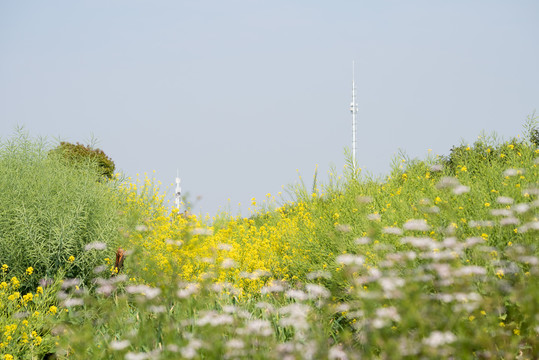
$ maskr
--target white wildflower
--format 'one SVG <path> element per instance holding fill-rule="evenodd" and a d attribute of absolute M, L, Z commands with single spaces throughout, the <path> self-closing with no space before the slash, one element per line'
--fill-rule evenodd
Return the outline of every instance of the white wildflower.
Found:
<path fill-rule="evenodd" d="M 375 328 L 381 328 L 388 325 L 388 321 L 392 321 L 397 322 L 401 319 L 396 308 L 392 306 L 388 307 L 384 307 L 376 309 L 376 317 L 372 323 Z"/>
<path fill-rule="evenodd" d="M 516 176 L 518 174 L 518 170 L 516 169 L 508 169 L 504 171 L 503 175 L 506 176 Z"/>
<path fill-rule="evenodd" d="M 183 245 L 183 241 L 179 240 L 176 240 L 168 239 L 164 242 L 167 244 L 173 245 L 179 247 L 181 247 Z"/>
<path fill-rule="evenodd" d="M 69 298 L 64 301 L 63 304 L 64 307 L 69 307 L 83 305 L 84 303 L 83 299 L 77 298 Z"/>
<path fill-rule="evenodd" d="M 70 279 L 64 279 L 62 282 L 62 289 L 67 289 L 73 287 L 79 286 L 81 282 L 80 279 L 74 278 Z"/>
<path fill-rule="evenodd" d="M 441 263 L 434 263 L 428 266 L 428 267 L 435 270 L 439 277 L 443 279 L 448 278 L 451 276 L 451 267 L 449 264 Z"/>
<path fill-rule="evenodd" d="M 504 218 L 499 221 L 501 226 L 502 225 L 504 226 L 507 225 L 518 225 L 520 224 L 520 220 L 514 217 L 507 217 L 505 218 Z"/>
<path fill-rule="evenodd" d="M 378 281 L 384 291 L 388 293 L 392 292 L 405 285 L 405 280 L 401 278 L 393 277 L 383 277 L 378 280 Z"/>
<path fill-rule="evenodd" d="M 453 333 L 449 332 L 447 332 L 433 331 L 428 338 L 423 339 L 423 343 L 428 346 L 435 348 L 443 345 L 452 343 L 452 342 L 456 341 L 456 337 Z"/>
<path fill-rule="evenodd" d="M 336 230 L 341 232 L 348 233 L 352 231 L 352 229 L 350 225 L 342 224 L 337 224 L 336 226 Z"/>
<path fill-rule="evenodd" d="M 461 195 L 470 191 L 470 187 L 463 185 L 458 185 L 452 190 L 455 195 Z"/>
<path fill-rule="evenodd" d="M 147 299 L 152 299 L 158 296 L 161 292 L 162 291 L 158 288 L 153 288 L 146 285 L 130 285 L 126 287 L 126 291 L 131 294 L 140 294 L 144 295 Z"/>
<path fill-rule="evenodd" d="M 343 351 L 342 346 L 338 345 L 337 345 L 330 347 L 328 354 L 328 359 L 331 360 L 348 360 L 348 358 L 347 354 Z"/>
<path fill-rule="evenodd" d="M 523 189 L 522 192 L 523 195 L 527 194 L 537 196 L 539 196 L 539 188 L 525 188 L 527 189 Z"/>
<path fill-rule="evenodd" d="M 384 227 L 382 230 L 383 233 L 387 234 L 398 235 L 402 235 L 403 231 L 400 228 L 396 227 Z"/>
<path fill-rule="evenodd" d="M 519 227 L 518 231 L 522 233 L 524 233 L 531 229 L 532 230 L 539 230 L 539 221 L 535 221 L 524 224 L 520 227 Z"/>
<path fill-rule="evenodd" d="M 357 245 L 364 245 L 368 244 L 372 241 L 371 238 L 367 237 L 362 237 L 354 240 Z"/>
<path fill-rule="evenodd" d="M 443 170 L 443 166 L 440 164 L 435 164 L 431 166 L 430 169 L 431 172 L 438 172 Z"/>
<path fill-rule="evenodd" d="M 438 213 L 440 212 L 440 208 L 437 206 L 432 206 L 424 210 L 425 212 L 430 213 Z"/>
<path fill-rule="evenodd" d="M 486 241 L 481 237 L 470 237 L 465 240 L 465 247 L 471 247 L 475 245 L 484 243 Z"/>
<path fill-rule="evenodd" d="M 228 341 L 227 342 L 225 346 L 230 349 L 232 349 L 239 350 L 244 348 L 245 346 L 243 340 L 239 339 L 232 339 Z"/>
<path fill-rule="evenodd" d="M 309 283 L 305 285 L 306 290 L 308 294 L 310 299 L 317 298 L 327 298 L 332 294 L 325 287 L 317 284 L 313 284 Z"/>
<path fill-rule="evenodd" d="M 460 185 L 460 183 L 457 178 L 453 177 L 442 177 L 438 183 L 436 184 L 436 188 L 440 189 L 447 188 L 453 188 L 459 185 Z"/>
<path fill-rule="evenodd" d="M 448 303 L 454 300 L 453 296 L 450 294 L 442 293 L 438 293 L 440 294 L 435 294 L 434 293 L 433 298 L 441 301 L 445 303 Z"/>
<path fill-rule="evenodd" d="M 430 227 L 424 219 L 409 219 L 403 226 L 404 230 L 423 231 L 427 231 L 431 228 Z"/>
<path fill-rule="evenodd" d="M 247 334 L 252 334 L 265 337 L 270 336 L 273 334 L 273 329 L 271 323 L 267 320 L 259 319 L 255 319 L 257 320 L 252 320 L 248 322 L 246 326 Z"/>
<path fill-rule="evenodd" d="M 490 211 L 491 215 L 496 216 L 505 216 L 507 217 L 512 215 L 512 211 L 508 209 L 493 209 Z"/>
<path fill-rule="evenodd" d="M 303 301 L 307 299 L 307 294 L 301 290 L 291 289 L 285 292 L 286 296 L 293 299 L 297 301 Z"/>
<path fill-rule="evenodd" d="M 142 360 L 149 359 L 149 354 L 145 353 L 139 353 L 129 352 L 125 355 L 125 359 L 128 360 Z"/>
<path fill-rule="evenodd" d="M 112 341 L 109 345 L 112 350 L 122 350 L 130 346 L 130 341 L 126 339 L 127 340 L 122 340 L 120 341 L 116 340 Z"/>
<path fill-rule="evenodd" d="M 521 204 L 517 204 L 512 207 L 517 213 L 521 214 L 527 212 L 530 208 L 530 206 L 528 204 L 524 203 L 519 203 Z"/>
<path fill-rule="evenodd" d="M 288 316 L 280 319 L 280 324 L 283 326 L 292 326 L 297 329 L 302 330 L 308 329 L 309 325 L 306 319 L 309 311 L 310 307 L 304 304 L 298 303 L 292 303 L 280 309 L 279 312 Z"/>
<path fill-rule="evenodd" d="M 224 269 L 232 268 L 236 267 L 237 264 L 236 263 L 233 259 L 229 258 L 226 258 L 222 261 L 221 266 Z"/>
<path fill-rule="evenodd" d="M 202 347 L 203 344 L 201 340 L 195 339 L 190 339 L 188 345 L 180 349 L 180 352 L 183 358 L 191 359 L 197 356 L 197 350 Z"/>
<path fill-rule="evenodd" d="M 271 304 L 266 302 L 258 302 L 256 305 L 256 307 L 260 309 L 265 310 L 265 312 L 269 313 L 273 313 L 275 311 L 275 307 Z"/>
<path fill-rule="evenodd" d="M 274 280 L 268 285 L 261 288 L 261 294 L 264 295 L 270 293 L 274 293 L 283 292 L 285 289 L 285 285 L 283 282 Z"/>
<path fill-rule="evenodd" d="M 184 299 L 189 297 L 194 294 L 198 292 L 199 287 L 199 283 L 188 283 L 186 284 L 179 284 L 180 288 L 176 293 L 179 298 Z M 222 285 L 220 284 L 214 284 L 217 285 Z"/>
<path fill-rule="evenodd" d="M 311 272 L 307 274 L 307 278 L 310 280 L 321 279 L 330 279 L 331 277 L 331 273 L 327 271 L 319 270 L 317 271 Z"/>
<path fill-rule="evenodd" d="M 368 220 L 373 221 L 380 221 L 381 219 L 381 215 L 379 214 L 368 214 L 367 217 Z"/>
<path fill-rule="evenodd" d="M 520 258 L 519 256 L 519 261 L 520 261 L 525 264 L 534 265 L 534 266 L 539 264 L 539 260 L 537 257 L 533 256 L 521 256 Z"/>
<path fill-rule="evenodd" d="M 98 287 L 96 290 L 97 293 L 100 294 L 107 296 L 111 294 L 114 290 L 114 287 L 110 284 L 106 283 L 108 284 L 104 284 Z"/>
<path fill-rule="evenodd" d="M 460 268 L 459 268 L 454 271 L 454 275 L 457 276 L 461 276 L 480 275 L 485 275 L 486 273 L 486 269 L 480 266 L 464 266 Z"/>
<path fill-rule="evenodd" d="M 109 268 L 105 265 L 100 265 L 93 269 L 94 274 L 99 274 L 107 270 Z"/>
<path fill-rule="evenodd" d="M 433 239 L 429 237 L 405 237 L 400 240 L 402 244 L 409 244 L 415 247 L 422 249 L 431 249 L 431 250 L 437 247 L 438 246 L 434 239 Z"/>
<path fill-rule="evenodd" d="M 196 320 L 196 324 L 200 326 L 210 325 L 211 326 L 218 326 L 232 324 L 234 319 L 231 315 L 218 313 L 212 310 L 204 313 L 202 317 Z"/>
<path fill-rule="evenodd" d="M 339 255 L 336 259 L 337 263 L 345 265 L 361 265 L 364 263 L 364 259 L 362 256 L 358 256 L 350 254 L 341 254 L 343 255 Z"/>
<path fill-rule="evenodd" d="M 504 196 L 500 196 L 495 200 L 500 204 L 513 204 L 514 200 L 513 198 Z"/>
<path fill-rule="evenodd" d="M 137 225 L 135 228 L 136 231 L 139 232 L 144 232 L 148 230 L 148 227 L 144 225 Z"/>
<path fill-rule="evenodd" d="M 108 247 L 107 246 L 105 243 L 101 242 L 93 242 L 86 245 L 85 248 L 86 251 L 95 250 L 104 250 Z"/>
<path fill-rule="evenodd" d="M 163 305 L 151 305 L 153 306 L 149 306 L 148 310 L 150 310 L 148 311 L 156 314 L 161 313 L 167 312 L 166 311 L 166 307 Z"/>
<path fill-rule="evenodd" d="M 218 247 L 219 250 L 227 251 L 231 251 L 233 249 L 232 245 L 224 243 L 219 243 L 217 247 Z"/>
<path fill-rule="evenodd" d="M 469 227 L 492 227 L 494 226 L 494 222 L 490 220 L 470 220 L 468 223 Z"/>

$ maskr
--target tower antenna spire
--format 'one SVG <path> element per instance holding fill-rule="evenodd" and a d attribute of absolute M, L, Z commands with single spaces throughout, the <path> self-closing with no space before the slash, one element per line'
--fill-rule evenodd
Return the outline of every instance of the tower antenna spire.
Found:
<path fill-rule="evenodd" d="M 177 169 L 176 185 L 175 192 L 175 206 L 176 206 L 178 210 L 180 210 L 181 204 L 181 188 L 180 183 L 181 185 L 181 180 L 179 176 L 179 169 Z"/>
<path fill-rule="evenodd" d="M 354 170 L 356 166 L 356 129 L 357 125 L 356 120 L 356 115 L 358 111 L 358 107 L 356 101 L 355 75 L 355 63 L 353 60 L 352 67 L 352 101 L 350 106 L 350 110 L 352 115 L 352 158 Z"/>

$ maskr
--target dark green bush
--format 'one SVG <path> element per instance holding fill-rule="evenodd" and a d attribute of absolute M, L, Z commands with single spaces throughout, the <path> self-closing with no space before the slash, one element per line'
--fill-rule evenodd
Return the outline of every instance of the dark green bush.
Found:
<path fill-rule="evenodd" d="M 114 175 L 115 163 L 100 149 L 95 149 L 89 146 L 86 146 L 78 143 L 74 144 L 67 142 L 60 142 L 60 145 L 50 152 L 52 153 L 59 154 L 69 163 L 76 166 L 85 165 L 88 163 L 94 164 L 98 169 L 101 175 L 111 180 Z"/>
<path fill-rule="evenodd" d="M 534 145 L 539 147 L 539 129 L 537 128 L 535 128 L 531 130 L 530 136 L 530 140 Z"/>

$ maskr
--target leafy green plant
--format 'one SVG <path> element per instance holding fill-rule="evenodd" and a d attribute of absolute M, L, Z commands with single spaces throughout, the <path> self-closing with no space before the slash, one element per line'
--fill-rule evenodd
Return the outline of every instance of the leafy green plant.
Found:
<path fill-rule="evenodd" d="M 33 140 L 23 133 L 19 133 L 11 139 L 0 142 L 0 263 L 9 264 L 11 276 L 21 277 L 28 267 L 32 267 L 35 275 L 25 283 L 21 284 L 21 288 L 27 290 L 36 287 L 40 278 L 53 278 L 60 269 L 64 268 L 67 276 L 87 279 L 92 276 L 94 267 L 101 263 L 104 255 L 96 251 L 83 251 L 86 245 L 98 243 L 100 247 L 108 247 L 107 251 L 113 254 L 120 238 L 118 228 L 121 222 L 114 182 L 98 182 L 100 175 L 91 163 L 81 163 L 76 167 L 71 166 L 59 157 L 48 153 L 44 141 Z"/>

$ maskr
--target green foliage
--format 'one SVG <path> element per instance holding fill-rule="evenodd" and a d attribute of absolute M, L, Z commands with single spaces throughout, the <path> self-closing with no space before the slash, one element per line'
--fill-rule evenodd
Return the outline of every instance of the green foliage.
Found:
<path fill-rule="evenodd" d="M 74 166 L 87 166 L 88 163 L 93 164 L 97 167 L 100 174 L 109 179 L 112 179 L 114 175 L 115 165 L 113 161 L 100 149 L 93 149 L 92 147 L 83 145 L 78 143 L 74 144 L 67 142 L 60 142 L 59 146 L 52 150 L 52 153 L 59 154 L 70 164 Z"/>
<path fill-rule="evenodd" d="M 538 128 L 534 128 L 531 132 L 530 136 L 530 140 L 535 146 L 539 147 L 539 130 Z"/>
<path fill-rule="evenodd" d="M 121 224 L 117 199 L 115 195 L 113 182 L 98 182 L 100 175 L 91 164 L 80 163 L 77 167 L 70 166 L 57 156 L 47 155 L 46 143 L 32 140 L 20 132 L 14 138 L 0 143 L 0 263 L 9 265 L 9 275 L 21 277 L 28 267 L 33 267 L 35 275 L 21 286 L 24 291 L 36 287 L 38 279 L 46 277 L 52 278 L 60 269 L 65 268 L 67 276 L 87 279 L 92 276 L 92 271 L 97 264 L 101 263 L 104 255 L 94 251 L 84 251 L 85 245 L 95 242 L 104 243 L 112 254 L 119 239 L 118 228 Z"/>

